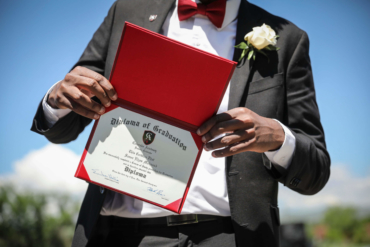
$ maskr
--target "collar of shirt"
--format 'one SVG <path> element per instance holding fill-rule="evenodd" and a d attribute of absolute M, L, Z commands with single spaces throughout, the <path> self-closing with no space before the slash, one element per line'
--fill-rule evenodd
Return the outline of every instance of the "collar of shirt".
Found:
<path fill-rule="evenodd" d="M 223 29 L 237 18 L 240 4 L 241 0 L 227 0 L 225 14 L 222 26 L 220 28 L 214 27 L 219 31 L 221 31 Z M 207 18 L 206 16 L 198 14 L 197 14 L 193 17 L 202 18 Z M 192 1 L 197 3 L 201 3 L 200 0 L 192 0 Z M 178 0 L 177 2 L 176 0 L 176 10 L 177 8 Z"/>

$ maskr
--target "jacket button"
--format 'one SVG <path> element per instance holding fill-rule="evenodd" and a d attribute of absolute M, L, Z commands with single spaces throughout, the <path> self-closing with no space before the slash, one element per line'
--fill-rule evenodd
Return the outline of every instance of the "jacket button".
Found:
<path fill-rule="evenodd" d="M 100 187 L 100 193 L 103 194 L 105 190 L 103 187 Z"/>

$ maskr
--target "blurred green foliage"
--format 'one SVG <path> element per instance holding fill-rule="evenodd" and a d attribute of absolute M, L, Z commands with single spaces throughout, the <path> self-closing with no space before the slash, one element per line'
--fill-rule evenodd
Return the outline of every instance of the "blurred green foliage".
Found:
<path fill-rule="evenodd" d="M 370 242 L 370 215 L 363 217 L 359 217 L 356 209 L 351 207 L 333 207 L 328 209 L 327 209 L 321 222 L 320 223 L 311 225 L 309 232 L 309 235 L 313 238 L 316 243 L 316 246 L 324 247 L 325 246 L 369 246 Z"/>
<path fill-rule="evenodd" d="M 36 193 L 29 191 L 16 191 L 14 187 L 10 185 L 0 187 L 0 247 L 35 247 L 63 247 L 71 245 L 79 204 L 69 196 L 57 194 L 48 194 Z"/>

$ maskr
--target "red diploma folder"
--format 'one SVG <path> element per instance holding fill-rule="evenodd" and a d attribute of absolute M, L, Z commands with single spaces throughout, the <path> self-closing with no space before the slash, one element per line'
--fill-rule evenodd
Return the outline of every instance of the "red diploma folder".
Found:
<path fill-rule="evenodd" d="M 217 111 L 236 65 L 234 62 L 187 45 L 130 23 L 126 22 L 124 27 L 114 63 L 109 80 L 115 88 L 118 94 L 118 100 L 108 108 L 105 113 L 94 125 L 77 170 L 75 177 L 82 179 L 117 192 L 122 193 L 180 214 L 202 151 L 203 144 L 196 131 L 201 124 L 214 115 Z M 185 163 L 177 167 L 178 162 Z M 177 198 L 176 193 L 182 194 Z M 186 163 L 188 159 L 191 164 Z"/>

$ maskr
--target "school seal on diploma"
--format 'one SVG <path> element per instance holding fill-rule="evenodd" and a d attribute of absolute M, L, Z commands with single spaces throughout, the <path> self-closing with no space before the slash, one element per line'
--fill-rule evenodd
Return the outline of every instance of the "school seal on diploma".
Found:
<path fill-rule="evenodd" d="M 151 131 L 145 130 L 143 136 L 143 138 L 142 138 L 145 145 L 150 145 L 154 140 L 156 134 Z"/>

